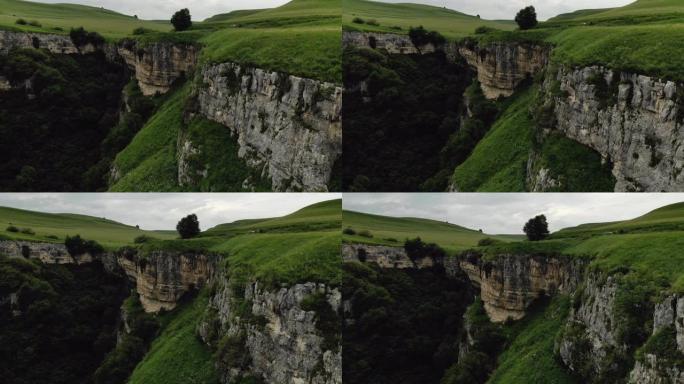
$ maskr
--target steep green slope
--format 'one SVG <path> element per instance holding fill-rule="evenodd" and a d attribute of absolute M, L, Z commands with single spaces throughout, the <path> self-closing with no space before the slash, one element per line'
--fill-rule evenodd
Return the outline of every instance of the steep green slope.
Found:
<path fill-rule="evenodd" d="M 579 382 L 568 373 L 554 357 L 554 348 L 555 336 L 565 323 L 570 307 L 569 297 L 559 296 L 552 299 L 551 303 L 545 307 L 538 306 L 531 309 L 524 319 L 504 328 L 509 334 L 508 346 L 498 358 L 497 366 L 487 382 L 491 384 L 516 384 L 539 383 L 570 384 Z"/>
<path fill-rule="evenodd" d="M 171 312 L 161 316 L 162 328 L 158 337 L 153 341 L 149 350 L 142 361 L 138 364 L 127 382 L 131 384 L 143 383 L 148 384 L 173 384 L 177 383 L 214 384 L 218 383 L 218 376 L 214 366 L 214 362 L 208 347 L 196 337 L 196 329 L 208 302 L 207 294 L 203 292 L 196 298 Z"/>
<path fill-rule="evenodd" d="M 407 3 L 397 4 L 386 3 L 364 0 L 342 0 L 343 12 L 343 26 L 347 29 L 368 31 L 402 33 L 408 33 L 409 28 L 422 25 L 429 30 L 435 30 L 450 38 L 461 37 L 473 33 L 476 28 L 482 26 L 506 30 L 514 29 L 515 24 L 511 21 L 482 20 L 477 16 L 467 15 L 450 9 L 428 5 Z M 365 23 L 353 22 L 357 18 L 363 20 Z"/>
<path fill-rule="evenodd" d="M 342 227 L 354 229 L 356 235 L 344 234 L 342 241 L 397 246 L 402 246 L 405 239 L 419 237 L 426 242 L 433 242 L 450 251 L 455 251 L 474 246 L 481 240 L 488 237 L 503 241 L 515 241 L 520 240 L 522 236 L 510 235 L 491 235 L 456 225 L 428 219 L 414 218 L 401 218 L 376 215 L 344 210 Z M 362 236 L 362 231 L 369 231 L 372 237 Z"/>
<path fill-rule="evenodd" d="M 96 31 L 107 37 L 121 37 L 131 34 L 134 29 L 140 27 L 160 31 L 167 31 L 171 29 L 170 22 L 140 20 L 135 17 L 122 14 L 102 8 L 73 4 L 49 4 L 18 0 L 0 0 L 0 29 L 5 28 L 40 32 L 63 33 L 68 33 L 70 28 L 82 26 L 89 31 Z M 35 21 L 41 26 L 19 25 L 15 22 L 20 18 L 28 22 Z"/>
<path fill-rule="evenodd" d="M 0 207 L 0 222 L 4 225 L 1 229 L 0 237 L 15 239 L 52 242 L 63 242 L 66 235 L 72 236 L 79 234 L 86 239 L 95 240 L 108 247 L 116 247 L 133 242 L 134 238 L 141 235 L 162 239 L 174 239 L 177 235 L 172 231 L 147 231 L 131 226 L 103 218 L 72 214 L 57 214 L 38 212 L 5 207 Z M 36 234 L 30 234 L 18 232 L 8 232 L 5 228 L 11 225 L 21 229 L 29 228 Z"/>
<path fill-rule="evenodd" d="M 684 3 L 678 0 L 639 0 L 622 7 L 607 9 L 602 12 L 586 12 L 577 14 L 576 19 L 583 20 L 590 20 L 616 18 L 622 18 L 634 16 L 647 16 L 651 17 L 656 15 L 669 14 L 680 14 L 679 17 L 684 17 Z"/>

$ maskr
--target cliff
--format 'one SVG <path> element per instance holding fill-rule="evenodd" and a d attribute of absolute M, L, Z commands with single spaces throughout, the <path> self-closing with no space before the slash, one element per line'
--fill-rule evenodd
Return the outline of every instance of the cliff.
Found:
<path fill-rule="evenodd" d="M 682 85 L 634 73 L 616 71 L 602 67 L 569 68 L 562 66 L 548 77 L 544 87 L 548 99 L 555 101 L 556 128 L 566 136 L 597 151 L 605 158 L 613 163 L 613 173 L 617 180 L 615 191 L 675 191 L 684 189 L 684 175 L 680 174 L 684 166 L 684 134 L 681 109 L 682 98 L 681 93 Z"/>
<path fill-rule="evenodd" d="M 511 96 L 519 85 L 527 79 L 531 79 L 548 65 L 551 48 L 547 46 L 527 43 L 507 42 L 498 42 L 486 44 L 481 44 L 467 39 L 465 42 L 456 46 L 458 53 L 477 73 L 477 77 L 486 98 L 493 99 Z"/>
<path fill-rule="evenodd" d="M 334 163 L 341 156 L 342 138 L 341 115 L 342 89 L 334 84 L 253 68 L 244 67 L 231 63 L 204 66 L 201 71 L 202 83 L 197 91 L 197 95 L 200 113 L 209 119 L 225 125 L 235 134 L 240 147 L 239 156 L 245 159 L 250 167 L 261 170 L 262 175 L 271 179 L 273 189 L 279 191 L 327 191 Z M 192 148 L 192 144 L 183 143 L 181 147 Z"/>
<path fill-rule="evenodd" d="M 75 46 L 69 37 L 64 35 L 6 31 L 0 30 L 0 54 L 7 54 L 11 49 L 32 48 L 37 48 L 46 49 L 52 53 L 61 54 L 75 54 L 79 53 L 79 49 Z"/>
<path fill-rule="evenodd" d="M 472 283 L 480 289 L 480 296 L 490 320 L 494 322 L 502 322 L 508 319 L 517 320 L 524 317 L 526 310 L 538 297 L 573 293 L 582 280 L 585 263 L 580 260 L 562 256 L 501 254 L 494 257 L 485 259 L 482 255 L 476 252 L 469 251 L 459 256 L 458 265 L 462 271 L 466 273 Z"/>
<path fill-rule="evenodd" d="M 343 47 L 351 46 L 385 50 L 391 54 L 423 54 L 435 52 L 438 48 L 431 44 L 418 47 L 414 44 L 408 36 L 389 33 L 357 32 L 343 31 L 342 42 Z"/>
<path fill-rule="evenodd" d="M 219 256 L 212 254 L 196 252 L 161 251 L 152 251 L 147 255 L 143 255 L 138 251 L 131 248 L 123 248 L 116 253 L 117 262 L 123 271 L 134 284 L 139 295 L 142 306 L 146 312 L 157 312 L 163 309 L 172 310 L 185 293 L 197 290 L 204 286 L 214 271 L 218 263 Z"/>
<path fill-rule="evenodd" d="M 91 262 L 95 259 L 104 258 L 107 256 L 96 255 L 94 256 L 88 253 L 77 255 L 70 255 L 65 245 L 60 243 L 50 243 L 6 240 L 0 242 L 0 254 L 15 258 L 24 258 L 36 260 L 46 264 L 82 264 Z"/>
<path fill-rule="evenodd" d="M 158 42 L 143 44 L 135 40 L 125 39 L 116 44 L 117 53 L 134 73 L 143 94 L 147 96 L 166 93 L 177 80 L 184 78 L 192 72 L 197 63 L 201 47 L 195 44 L 190 44 Z"/>
<path fill-rule="evenodd" d="M 263 288 L 258 282 L 241 283 L 227 279 L 225 275 L 215 278 L 209 306 L 197 331 L 207 344 L 218 349 L 219 360 L 216 365 L 220 372 L 222 383 L 234 383 L 243 378 L 252 377 L 267 383 L 300 384 L 338 384 L 342 382 L 342 363 L 338 316 L 341 304 L 341 294 L 339 290 L 322 284 L 307 283 L 272 289 Z M 314 297 L 322 301 L 315 311 L 305 307 Z M 327 308 L 329 315 L 325 317 L 323 308 Z"/>
<path fill-rule="evenodd" d="M 676 295 L 669 295 L 654 305 L 647 302 L 636 303 L 640 312 L 646 312 L 644 319 L 632 319 L 634 308 L 624 307 L 624 294 L 630 295 L 629 287 L 624 286 L 619 277 L 609 276 L 599 272 L 591 272 L 580 289 L 575 292 L 573 299 L 573 308 L 566 325 L 557 341 L 558 355 L 565 366 L 588 382 L 602 382 L 609 378 L 613 381 L 623 380 L 632 383 L 678 383 L 684 380 L 684 309 L 684 299 Z M 652 321 L 652 332 L 642 337 L 637 333 L 645 320 L 649 325 Z"/>

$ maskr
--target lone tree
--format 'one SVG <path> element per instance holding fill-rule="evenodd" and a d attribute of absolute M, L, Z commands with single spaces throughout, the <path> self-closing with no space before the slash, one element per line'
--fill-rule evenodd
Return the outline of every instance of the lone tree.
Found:
<path fill-rule="evenodd" d="M 533 241 L 538 241 L 543 239 L 547 237 L 549 233 L 548 228 L 548 224 L 545 215 L 538 215 L 528 221 L 525 225 L 523 229 L 527 236 L 528 240 Z"/>
<path fill-rule="evenodd" d="M 179 221 L 176 228 L 182 239 L 186 239 L 191 238 L 197 236 L 200 232 L 198 217 L 194 214 L 190 214 Z"/>
<path fill-rule="evenodd" d="M 519 11 L 515 18 L 515 20 L 519 26 L 520 30 L 525 30 L 533 28 L 538 24 L 536 12 L 535 8 L 533 6 L 529 6 Z"/>
<path fill-rule="evenodd" d="M 182 31 L 186 30 L 192 26 L 191 16 L 188 8 L 184 8 L 176 12 L 171 18 L 171 22 L 174 27 L 175 31 Z"/>

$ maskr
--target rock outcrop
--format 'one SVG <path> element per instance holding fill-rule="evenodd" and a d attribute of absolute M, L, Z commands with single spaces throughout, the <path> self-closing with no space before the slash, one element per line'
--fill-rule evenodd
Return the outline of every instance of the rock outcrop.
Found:
<path fill-rule="evenodd" d="M 11 49 L 34 48 L 46 49 L 52 53 L 61 54 L 75 54 L 79 53 L 79 49 L 74 45 L 69 36 L 63 35 L 22 32 L 4 31 L 0 30 L 0 54 L 7 54 Z"/>
<path fill-rule="evenodd" d="M 261 175 L 271 179 L 273 189 L 277 191 L 327 191 L 334 164 L 341 154 L 342 142 L 341 111 L 342 89 L 334 84 L 253 68 L 246 68 L 230 62 L 202 67 L 202 83 L 198 91 L 199 110 L 202 115 L 229 128 L 238 139 L 240 157 L 245 159 L 249 166 L 263 171 Z"/>
<path fill-rule="evenodd" d="M 632 73 L 614 71 L 605 67 L 593 66 L 582 68 L 560 67 L 557 72 L 548 77 L 545 83 L 547 97 L 555 101 L 555 113 L 558 123 L 556 128 L 566 136 L 597 151 L 605 158 L 613 163 L 613 173 L 617 181 L 614 191 L 676 191 L 684 189 L 684 130 L 682 108 L 681 84 Z"/>
<path fill-rule="evenodd" d="M 139 87 L 144 95 L 153 95 L 157 93 L 163 94 L 169 90 L 174 82 L 189 75 L 196 65 L 201 47 L 195 44 L 187 44 L 163 42 L 158 42 L 143 44 L 134 40 L 124 39 L 117 46 L 117 52 L 126 64 L 134 71 Z"/>
<path fill-rule="evenodd" d="M 342 256 L 344 262 L 355 261 L 376 263 L 380 268 L 413 269 L 427 268 L 444 263 L 441 259 L 437 260 L 431 257 L 423 257 L 412 259 L 409 257 L 403 247 L 385 246 L 361 244 L 345 243 L 342 246 Z"/>
<path fill-rule="evenodd" d="M 222 359 L 217 363 L 222 383 L 232 383 L 244 377 L 253 377 L 266 383 L 299 384 L 338 384 L 342 383 L 341 346 L 339 341 L 331 343 L 325 339 L 336 335 L 325 335 L 320 332 L 316 312 L 303 309 L 302 302 L 313 295 L 319 295 L 327 302 L 334 313 L 339 313 L 341 305 L 341 294 L 339 290 L 322 284 L 307 283 L 273 289 L 265 289 L 257 281 L 238 286 L 224 277 L 216 277 L 214 293 L 204 318 L 197 331 L 205 342 L 212 345 L 229 343 L 243 351 L 241 361 L 236 361 L 235 357 Z"/>
<path fill-rule="evenodd" d="M 57 243 L 35 242 L 7 240 L 5 241 L 0 241 L 0 255 L 5 255 L 9 257 L 20 258 L 24 258 L 37 260 L 45 264 L 80 264 L 92 262 L 94 258 L 92 255 L 87 253 L 80 255 L 73 256 L 69 254 L 65 245 Z"/>
<path fill-rule="evenodd" d="M 459 267 L 480 290 L 480 295 L 489 318 L 495 322 L 502 322 L 508 319 L 517 320 L 524 317 L 526 309 L 538 298 L 544 295 L 565 294 L 573 293 L 582 280 L 583 272 L 585 263 L 579 259 L 566 256 L 500 254 L 491 258 L 484 258 L 481 254 L 471 251 L 459 256 Z"/>
<path fill-rule="evenodd" d="M 197 290 L 204 286 L 217 267 L 219 259 L 217 255 L 192 251 L 185 252 L 175 251 L 151 251 L 148 255 L 131 248 L 123 248 L 116 253 L 117 262 L 129 279 L 133 282 L 140 297 L 141 304 L 146 312 L 157 312 L 163 310 L 172 310 L 185 293 Z"/>
<path fill-rule="evenodd" d="M 502 96 L 507 97 L 512 95 L 517 87 L 526 79 L 530 79 L 545 68 L 549 61 L 549 55 L 551 50 L 549 46 L 535 44 L 514 42 L 499 42 L 484 44 L 471 41 L 467 41 L 457 46 L 458 52 L 477 73 L 477 77 L 485 97 L 489 99 L 495 99 Z"/>
<path fill-rule="evenodd" d="M 352 46 L 384 50 L 391 54 L 422 54 L 433 53 L 439 48 L 430 43 L 422 46 L 416 46 L 407 35 L 401 35 L 389 33 L 359 32 L 345 31 L 344 30 L 342 40 L 343 47 Z"/>

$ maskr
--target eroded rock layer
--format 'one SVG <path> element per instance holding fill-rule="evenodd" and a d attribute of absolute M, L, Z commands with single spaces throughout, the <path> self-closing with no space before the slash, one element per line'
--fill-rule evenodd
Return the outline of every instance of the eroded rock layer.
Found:
<path fill-rule="evenodd" d="M 202 68 L 202 85 L 198 91 L 199 111 L 206 117 L 227 126 L 236 136 L 240 146 L 239 155 L 253 168 L 262 170 L 262 174 L 271 179 L 273 189 L 280 191 L 327 191 L 334 163 L 341 154 L 342 135 L 341 118 L 342 89 L 334 84 L 253 68 L 246 68 L 230 62 Z"/>
<path fill-rule="evenodd" d="M 288 287 L 266 289 L 256 282 L 250 282 L 237 288 L 234 283 L 222 276 L 215 280 L 216 287 L 205 316 L 198 329 L 200 335 L 206 343 L 213 345 L 230 340 L 248 353 L 242 361 L 226 359 L 218 360 L 217 367 L 221 374 L 221 383 L 231 383 L 246 377 L 254 377 L 267 383 L 300 384 L 338 384 L 342 382 L 341 344 L 325 342 L 331 335 L 322 334 L 317 325 L 316 313 L 302 308 L 302 302 L 313 295 L 322 295 L 334 313 L 338 313 L 341 305 L 341 294 L 339 290 L 322 284 L 308 283 L 298 284 Z M 238 309 L 246 305 L 246 312 Z"/>
<path fill-rule="evenodd" d="M 676 191 L 684 189 L 684 176 L 682 172 L 684 165 L 684 126 L 682 122 L 680 85 L 675 83 L 633 73 L 619 72 L 602 67 L 594 66 L 582 68 L 561 67 L 544 83 L 548 97 L 555 101 L 555 113 L 557 120 L 557 128 L 566 136 L 597 151 L 605 158 L 613 163 L 613 173 L 617 180 L 615 191 Z"/>
<path fill-rule="evenodd" d="M 501 322 L 510 319 L 517 320 L 523 318 L 526 310 L 534 301 L 542 296 L 550 296 L 556 294 L 568 294 L 574 292 L 582 279 L 584 263 L 580 260 L 562 256 L 530 255 L 520 255 L 502 254 L 495 257 L 486 259 L 481 255 L 475 252 L 467 252 L 459 257 L 459 266 L 468 276 L 473 283 L 480 287 L 480 295 L 487 313 L 492 321 Z"/>

